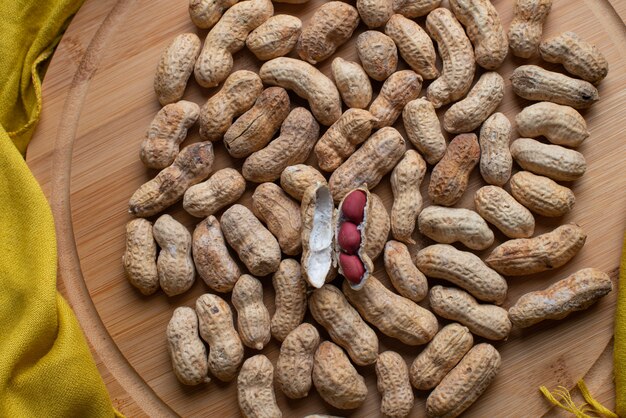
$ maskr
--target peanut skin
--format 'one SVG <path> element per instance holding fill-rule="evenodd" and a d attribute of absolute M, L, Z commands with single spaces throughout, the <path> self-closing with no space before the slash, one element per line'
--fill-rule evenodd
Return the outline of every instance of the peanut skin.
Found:
<path fill-rule="evenodd" d="M 385 81 L 378 96 L 374 100 L 370 106 L 369 110 L 373 117 L 377 119 L 375 126 L 379 128 L 393 125 L 402 112 L 405 105 L 412 100 L 416 99 L 421 91 L 422 77 L 411 70 L 403 70 L 391 74 Z"/>
<path fill-rule="evenodd" d="M 250 33 L 246 39 L 246 47 L 260 60 L 265 61 L 286 55 L 295 47 L 301 32 L 302 27 L 302 23 L 300 19 L 294 16 L 281 14 L 273 16 L 259 26 Z"/>
<path fill-rule="evenodd" d="M 215 25 L 221 18 L 225 10 L 226 10 L 235 4 L 240 0 L 189 0 L 189 11 L 190 17 L 194 24 L 200 28 L 205 29 L 209 29 Z"/>
<path fill-rule="evenodd" d="M 304 322 L 287 335 L 281 346 L 276 368 L 276 379 L 279 386 L 285 395 L 291 399 L 299 399 L 307 396 L 312 386 L 312 372 L 314 359 L 314 355 L 318 347 L 320 338 L 317 329 L 312 325 Z"/>
<path fill-rule="evenodd" d="M 541 136 L 546 137 L 551 143 L 571 147 L 578 147 L 589 135 L 586 123 L 583 117 L 574 109 L 568 106 L 562 106 L 554 103 L 546 102 L 540 102 L 524 108 L 516 117 L 517 130 L 522 136 L 531 138 Z"/>
<path fill-rule="evenodd" d="M 526 171 L 520 171 L 513 176 L 510 181 L 511 193 L 520 203 L 533 212 L 543 216 L 552 217 L 559 217 L 569 212 L 573 207 L 575 203 L 575 196 L 571 189 L 561 185 L 546 177 L 538 176 Z"/>
<path fill-rule="evenodd" d="M 153 232 L 154 238 L 161 249 L 157 261 L 157 270 L 159 278 L 159 285 L 169 297 L 181 294 L 190 289 L 195 280 L 195 269 L 191 253 L 192 249 L 192 240 L 191 235 L 185 227 L 169 215 L 166 214 L 159 217 L 156 221 L 153 227 Z"/>
<path fill-rule="evenodd" d="M 517 163 L 524 169 L 532 172 L 536 174 L 541 175 L 560 181 L 571 181 L 576 180 L 583 176 L 587 168 L 584 156 L 579 152 L 556 145 L 550 145 L 544 144 L 536 140 L 528 138 L 520 138 L 512 142 L 510 148 L 511 154 Z"/>
<path fill-rule="evenodd" d="M 197 385 L 203 383 L 207 383 L 211 380 L 208 376 L 208 366 L 206 349 L 200 338 L 198 331 L 198 319 L 194 310 L 188 307 L 179 307 L 175 309 L 167 327 L 166 333 L 168 344 L 168 349 L 171 357 L 173 369 L 176 376 L 180 382 L 186 385 Z"/>
<path fill-rule="evenodd" d="M 393 14 L 385 26 L 385 34 L 393 40 L 398 48 L 400 55 L 414 71 L 426 80 L 435 79 L 440 75 L 435 65 L 436 56 L 434 47 L 432 41 L 426 32 L 416 23 L 400 14 Z"/>
<path fill-rule="evenodd" d="M 426 297 L 428 290 L 428 285 L 427 280 L 423 273 L 418 269 L 412 261 L 409 251 L 406 245 L 398 241 L 390 240 L 385 244 L 384 255 L 384 265 L 387 273 L 393 286 L 399 294 L 415 302 L 419 302 Z"/>
<path fill-rule="evenodd" d="M 420 212 L 418 220 L 420 232 L 437 242 L 445 244 L 449 244 L 459 241 L 467 247 L 474 250 L 483 250 L 491 246 L 494 240 L 494 235 L 483 218 L 477 213 L 471 210 L 463 208 L 450 208 L 439 206 L 429 206 Z"/>
<path fill-rule="evenodd" d="M 426 163 L 416 151 L 412 150 L 408 150 L 400 161 L 393 170 L 391 176 L 390 181 L 394 198 L 391 213 L 391 229 L 393 237 L 398 240 L 408 244 L 415 244 L 412 235 L 416 225 L 417 217 L 422 209 L 423 202 L 420 190 L 420 186 L 426 173 Z"/>
<path fill-rule="evenodd" d="M 126 225 L 126 249 L 122 259 L 127 278 L 132 285 L 145 295 L 149 295 L 155 293 L 159 288 L 159 280 L 156 261 L 157 255 L 157 247 L 153 235 L 153 227 L 152 223 L 145 219 L 140 218 L 129 221 Z"/>
<path fill-rule="evenodd" d="M 381 413 L 386 417 L 405 417 L 409 415 L 413 407 L 414 401 L 414 396 L 409 379 L 409 374 L 407 365 L 401 355 L 392 351 L 385 351 L 379 355 L 375 367 L 377 379 L 377 387 L 382 397 L 381 404 Z"/>
<path fill-rule="evenodd" d="M 443 156 L 446 150 L 446 141 L 442 134 L 440 123 L 435 111 L 433 104 L 425 98 L 421 97 L 406 104 L 402 113 L 404 126 L 409 140 L 424 157 L 427 162 L 432 165 L 436 164 Z"/>
<path fill-rule="evenodd" d="M 542 59 L 548 62 L 555 63 L 561 63 L 569 73 L 573 74 L 591 83 L 596 84 L 606 77 L 608 73 L 608 63 L 606 59 L 596 46 L 583 40 L 575 32 L 564 32 L 564 33 L 545 40 L 541 43 L 539 48 Z"/>
<path fill-rule="evenodd" d="M 272 418 L 281 418 L 282 414 L 276 402 L 273 385 L 274 373 L 274 369 L 269 359 L 263 355 L 256 355 L 246 360 L 243 365 L 237 379 L 237 387 L 238 401 L 241 414 L 245 418 L 259 418 L 263 417 Z"/>
<path fill-rule="evenodd" d="M 183 208 L 192 215 L 198 217 L 203 217 L 212 215 L 221 209 L 237 201 L 244 193 L 246 184 L 245 180 L 238 171 L 232 168 L 225 168 L 217 171 L 206 181 L 192 186 L 185 192 L 183 200 Z"/>
<path fill-rule="evenodd" d="M 302 201 L 303 196 L 306 189 L 318 183 L 321 184 L 327 184 L 326 180 L 320 172 L 311 166 L 304 164 L 297 164 L 286 167 L 281 174 L 280 179 L 280 185 L 282 189 L 292 197 L 298 201 Z"/>
<path fill-rule="evenodd" d="M 233 305 L 237 311 L 237 327 L 243 344 L 251 348 L 261 351 L 271 338 L 270 331 L 270 316 L 268 311 L 263 302 L 263 290 L 261 282 L 252 276 L 244 274 L 236 282 L 232 291 L 232 301 Z"/>
<path fill-rule="evenodd" d="M 484 186 L 475 193 L 474 199 L 476 210 L 480 215 L 484 219 L 496 227 L 509 238 L 529 238 L 534 234 L 535 221 L 531 212 L 518 202 L 502 188 L 495 186 Z"/>
<path fill-rule="evenodd" d="M 161 55 L 157 68 L 154 83 L 154 89 L 160 104 L 163 106 L 179 101 L 183 96 L 189 78 L 193 70 L 196 60 L 200 54 L 201 42 L 197 35 L 190 33 L 184 33 L 177 36 L 168 46 Z"/>
<path fill-rule="evenodd" d="M 364 69 L 371 78 L 378 81 L 383 81 L 396 71 L 398 61 L 396 45 L 390 37 L 380 32 L 371 30 L 362 33 L 357 37 L 356 46 L 358 55 Z"/>
<path fill-rule="evenodd" d="M 301 266 L 296 260 L 290 259 L 286 259 L 281 261 L 279 268 L 272 277 L 272 281 L 275 292 L 275 311 L 271 319 L 271 335 L 279 341 L 283 341 L 287 335 L 302 323 L 307 310 L 307 286 L 302 274 Z"/>
<path fill-rule="evenodd" d="M 354 108 L 365 109 L 369 104 L 372 99 L 372 87 L 368 76 L 362 66 L 355 62 L 347 61 L 340 57 L 333 58 L 331 67 L 334 80 L 343 100 L 349 108 Z"/>
<path fill-rule="evenodd" d="M 540 43 L 543 30 L 543 25 L 551 9 L 552 4 L 552 0 L 516 0 L 514 12 L 514 17 L 510 25 L 508 33 L 509 45 L 514 55 L 523 58 L 529 58 L 537 54 L 537 50 Z"/>
<path fill-rule="evenodd" d="M 480 131 L 479 141 L 480 149 L 480 172 L 485 182 L 498 186 L 503 186 L 510 179 L 513 161 L 509 147 L 511 131 L 511 124 L 506 116 L 501 113 L 493 113 L 483 124 Z"/>

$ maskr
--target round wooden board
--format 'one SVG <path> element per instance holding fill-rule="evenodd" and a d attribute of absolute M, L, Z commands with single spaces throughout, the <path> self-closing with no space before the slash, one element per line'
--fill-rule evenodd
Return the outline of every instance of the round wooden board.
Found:
<path fill-rule="evenodd" d="M 193 306 L 195 299 L 209 289 L 198 279 L 189 293 L 169 299 L 162 292 L 144 298 L 128 284 L 121 265 L 128 200 L 133 191 L 156 174 L 142 167 L 137 150 L 148 125 L 159 108 L 152 87 L 155 65 L 162 50 L 176 34 L 189 31 L 204 35 L 207 31 L 197 31 L 187 16 L 187 0 L 166 1 L 88 0 L 67 32 L 52 63 L 44 85 L 45 108 L 38 131 L 29 151 L 28 162 L 50 199 L 58 227 L 60 287 L 76 311 L 119 408 L 130 415 L 237 416 L 236 384 L 216 381 L 197 387 L 184 387 L 175 379 L 166 349 L 164 330 L 175 306 Z M 544 287 L 588 265 L 608 271 L 616 285 L 619 255 L 625 223 L 626 191 L 623 102 L 626 81 L 625 32 L 623 24 L 608 2 L 556 0 L 545 27 L 545 36 L 571 29 L 598 45 L 610 62 L 610 74 L 599 86 L 601 100 L 584 114 L 592 135 L 580 148 L 589 165 L 586 176 L 571 185 L 578 199 L 574 210 L 562 219 L 537 218 L 537 233 L 546 232 L 562 222 L 577 222 L 589 233 L 585 247 L 568 265 L 549 273 L 509 279 L 510 290 L 504 307 L 512 305 L 521 294 Z M 616 290 L 587 311 L 575 314 L 563 321 L 549 321 L 526 330 L 514 330 L 507 342 L 494 343 L 502 355 L 502 369 L 494 382 L 465 416 L 540 416 L 551 408 L 536 389 L 541 385 L 573 387 L 600 357 L 607 361 L 606 350 L 612 336 Z M 277 391 L 278 401 L 285 417 L 300 417 L 316 411 L 345 416 L 378 416 L 380 403 L 373 367 L 358 367 L 367 380 L 369 394 L 363 406 L 353 411 L 340 411 L 327 406 L 314 391 L 304 400 L 289 401 Z M 500 72 L 507 80 L 506 96 L 498 109 L 513 121 L 517 111 L 530 103 L 514 96 L 507 78 L 515 67 L 526 63 L 538 63 L 550 69 L 561 70 L 558 66 L 508 57 Z M 275 5 L 275 13 L 295 14 L 305 23 L 323 0 L 312 0 L 305 5 Z M 422 348 L 409 347 L 387 337 L 381 337 L 381 350 L 398 350 L 410 363 Z M 192 80 L 184 98 L 201 104 L 217 89 L 202 89 Z M 258 70 L 260 63 L 246 50 L 235 54 L 235 69 Z M 215 170 L 232 165 L 240 168 L 241 162 L 230 158 L 220 143 L 216 143 Z M 473 192 L 484 183 L 475 169 L 470 186 L 458 206 L 472 208 Z M 199 220 L 185 213 L 179 203 L 167 211 L 191 230 Z M 494 2 L 507 29 L 512 16 L 512 0 Z M 389 210 L 392 199 L 387 175 L 374 191 L 381 196 Z M 339 49 L 335 55 L 357 61 L 353 40 Z M 423 416 L 426 392 L 417 392 L 412 416 Z M 273 313 L 273 291 L 269 277 L 264 279 L 265 301 Z M 275 365 L 279 344 L 274 340 L 263 351 Z M 196 128 L 192 130 L 185 144 L 200 140 Z M 242 202 L 248 206 L 254 185 L 250 184 Z M 388 284 L 379 259 L 377 276 Z M 328 76 L 330 59 L 318 66 Z M 413 251 L 428 243 L 420 238 Z M 305 103 L 291 94 L 293 105 Z M 426 195 L 428 176 L 421 189 Z M 504 237 L 496 232 L 496 245 Z M 355 34 L 365 30 L 362 24 Z"/>

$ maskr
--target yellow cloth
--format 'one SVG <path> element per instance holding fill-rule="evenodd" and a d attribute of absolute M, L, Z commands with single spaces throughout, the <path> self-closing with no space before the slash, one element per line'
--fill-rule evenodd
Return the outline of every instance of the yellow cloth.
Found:
<path fill-rule="evenodd" d="M 0 0 L 0 337 L 0 417 L 112 417 L 116 415 L 106 390 L 72 310 L 56 290 L 56 240 L 52 215 L 44 195 L 22 157 L 39 116 L 41 105 L 39 68 L 50 54 L 68 20 L 80 7 L 82 0 Z"/>
<path fill-rule="evenodd" d="M 614 370 L 616 390 L 616 412 L 621 417 L 626 417 L 626 233 L 623 244 L 618 287 L 619 285 L 619 290 L 615 320 L 614 347 Z M 623 216 L 623 213 L 618 215 Z"/>

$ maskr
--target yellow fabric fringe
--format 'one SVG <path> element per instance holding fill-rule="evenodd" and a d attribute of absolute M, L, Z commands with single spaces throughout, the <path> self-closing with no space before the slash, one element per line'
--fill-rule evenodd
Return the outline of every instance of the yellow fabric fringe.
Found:
<path fill-rule="evenodd" d="M 547 399 L 554 405 L 568 411 L 573 414 L 578 418 L 592 418 L 596 417 L 619 418 L 618 415 L 603 406 L 593 398 L 583 380 L 579 380 L 577 385 L 582 395 L 586 402 L 578 406 L 574 403 L 568 390 L 562 386 L 558 386 L 552 393 L 545 386 L 541 386 L 540 390 Z M 556 398 L 560 398 L 560 401 Z"/>

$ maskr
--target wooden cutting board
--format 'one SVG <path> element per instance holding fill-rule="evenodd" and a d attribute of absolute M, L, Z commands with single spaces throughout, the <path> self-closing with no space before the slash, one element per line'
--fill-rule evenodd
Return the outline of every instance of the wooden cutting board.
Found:
<path fill-rule="evenodd" d="M 137 154 L 146 128 L 159 108 L 152 87 L 154 71 L 160 52 L 175 35 L 189 30 L 204 36 L 207 32 L 196 30 L 187 15 L 187 0 L 87 0 L 67 31 L 50 66 L 44 84 L 44 109 L 41 122 L 28 152 L 28 162 L 50 200 L 56 221 L 59 252 L 59 288 L 71 303 L 86 334 L 115 406 L 130 416 L 238 416 L 235 385 L 215 381 L 195 388 L 180 385 L 172 372 L 164 337 L 165 328 L 175 306 L 190 305 L 208 289 L 199 279 L 188 293 L 169 299 L 162 292 L 144 298 L 127 283 L 120 260 L 124 249 L 124 224 L 131 219 L 127 212 L 127 201 L 136 188 L 156 174 L 143 168 Z M 544 31 L 549 36 L 571 29 L 598 45 L 610 62 L 610 73 L 599 87 L 601 100 L 584 114 L 592 135 L 580 148 L 590 166 L 582 179 L 571 185 L 578 199 L 573 211 L 560 220 L 537 219 L 537 233 L 545 232 L 564 222 L 577 222 L 589 233 L 585 247 L 568 265 L 549 273 L 509 279 L 510 291 L 504 307 L 512 305 L 523 293 L 545 287 L 579 269 L 591 266 L 608 271 L 617 286 L 619 256 L 626 217 L 626 150 L 624 114 L 626 75 L 626 33 L 622 20 L 607 0 L 555 0 Z M 594 394 L 611 408 L 614 404 L 611 351 L 616 290 L 587 311 L 575 314 L 563 321 L 549 321 L 525 330 L 514 330 L 508 341 L 494 344 L 502 354 L 502 371 L 480 400 L 466 412 L 466 416 L 485 417 L 557 415 L 539 393 L 539 385 L 574 387 L 576 381 L 585 376 Z M 313 390 L 308 398 L 293 402 L 276 393 L 285 417 L 299 417 L 315 412 L 354 416 L 379 416 L 379 401 L 373 367 L 359 367 L 370 389 L 366 402 L 358 410 L 346 412 L 332 409 Z M 296 14 L 306 22 L 323 0 L 312 0 L 305 5 L 275 5 L 276 13 Z M 530 102 L 514 97 L 507 79 L 506 97 L 498 109 L 514 121 L 515 114 Z M 421 349 L 409 347 L 382 336 L 380 348 L 398 350 L 410 363 Z M 215 90 L 202 89 L 192 80 L 184 98 L 202 104 Z M 246 50 L 235 54 L 235 68 L 258 70 L 259 64 Z M 217 143 L 215 169 L 242 164 L 229 158 L 221 143 Z M 483 183 L 475 169 L 470 186 L 459 206 L 472 207 L 473 192 Z M 512 0 L 494 0 L 506 28 L 512 17 Z M 199 220 L 186 214 L 179 204 L 167 211 L 191 229 Z M 375 190 L 390 209 L 392 199 L 387 176 Z M 509 57 L 500 71 L 506 80 L 514 68 L 529 61 Z M 418 391 L 412 416 L 423 416 L 427 393 Z M 263 351 L 275 364 L 280 344 L 273 340 Z M 356 61 L 353 40 L 335 54 Z M 273 313 L 273 292 L 270 279 L 265 278 L 265 301 Z M 625 0 L 613 2 L 619 13 L 626 11 Z M 242 202 L 248 205 L 254 186 L 250 184 Z M 186 143 L 200 140 L 195 127 Z M 377 275 L 388 283 L 379 259 Z M 329 75 L 330 59 L 318 67 Z M 429 177 L 421 188 L 425 194 Z M 549 69 L 561 68 L 541 63 Z M 497 232 L 497 243 L 504 238 Z"/>

